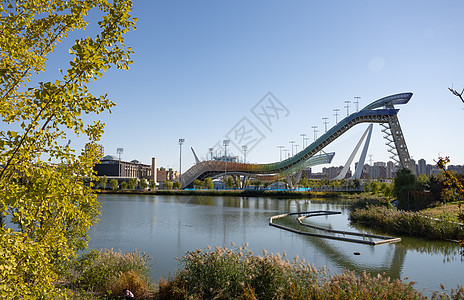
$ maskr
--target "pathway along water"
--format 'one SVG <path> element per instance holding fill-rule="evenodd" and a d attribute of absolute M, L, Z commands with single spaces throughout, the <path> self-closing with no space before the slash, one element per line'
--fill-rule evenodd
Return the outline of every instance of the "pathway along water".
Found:
<path fill-rule="evenodd" d="M 248 243 L 255 254 L 261 254 L 263 248 L 274 253 L 285 253 L 291 259 L 297 256 L 318 267 L 326 266 L 333 273 L 338 273 L 345 269 L 353 270 L 359 274 L 365 270 L 372 274 L 383 273 L 393 278 L 407 278 L 417 282 L 416 287 L 421 290 L 426 288 L 429 292 L 440 289 L 440 282 L 449 290 L 463 283 L 464 261 L 460 255 L 458 245 L 452 243 L 403 237 L 401 242 L 393 244 L 374 246 L 300 235 L 271 227 L 268 223 L 270 217 L 285 212 L 291 212 L 321 210 L 340 211 L 341 214 L 328 217 L 318 217 L 311 220 L 311 224 L 332 229 L 383 234 L 356 226 L 351 228 L 348 219 L 348 207 L 342 203 L 306 200 L 245 197 L 172 196 L 138 195 L 98 195 L 102 205 L 101 221 L 90 230 L 91 239 L 89 245 L 91 249 L 112 248 L 128 252 L 136 249 L 152 256 L 152 276 L 155 281 L 173 274 L 179 265 L 176 258 L 184 255 L 186 251 L 209 246 L 230 246 L 232 242 L 238 245 Z M 289 226 L 295 225 L 292 220 L 285 220 Z M 355 251 L 362 255 L 354 255 Z"/>

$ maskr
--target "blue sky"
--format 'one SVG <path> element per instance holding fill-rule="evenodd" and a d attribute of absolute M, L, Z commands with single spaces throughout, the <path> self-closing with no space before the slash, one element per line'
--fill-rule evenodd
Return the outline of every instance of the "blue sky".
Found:
<path fill-rule="evenodd" d="M 101 142 L 105 148 L 105 154 L 116 154 L 116 147 L 124 148 L 123 160 L 137 159 L 149 164 L 152 156 L 157 157 L 159 166 L 179 168 L 179 138 L 184 138 L 182 166 L 183 172 L 195 162 L 189 148 L 194 147 L 200 157 L 205 157 L 208 151 L 245 117 L 261 134 L 262 139 L 247 155 L 247 161 L 263 163 L 279 160 L 278 144 L 290 148 L 289 140 L 295 140 L 301 149 L 303 132 L 313 139 L 313 126 L 318 126 L 319 133 L 325 129 L 321 119 L 327 116 L 330 128 L 335 122 L 333 109 L 340 108 L 340 116 L 346 116 L 345 102 L 360 96 L 360 107 L 385 96 L 408 91 L 415 93 L 409 104 L 400 107 L 399 118 L 410 153 L 414 159 L 424 158 L 429 164 L 440 155 L 449 155 L 453 164 L 464 164 L 463 138 L 464 105 L 446 89 L 451 86 L 460 90 L 464 87 L 463 1 L 147 1 L 139 0 L 134 3 L 133 15 L 138 18 L 137 30 L 128 34 L 127 42 L 135 52 L 130 72 L 111 70 L 91 87 L 97 93 L 107 92 L 117 105 L 112 114 L 99 116 L 107 125 Z M 281 115 L 269 130 L 252 114 L 252 109 L 268 92 L 272 93 L 288 111 L 288 116 Z M 356 126 L 325 150 L 336 152 L 333 165 L 343 165 L 368 124 Z M 374 161 L 389 161 L 389 156 L 379 125 L 375 125 L 369 153 Z M 231 147 L 233 154 L 242 155 L 239 149 Z M 350 113 L 356 108 L 351 104 Z"/>

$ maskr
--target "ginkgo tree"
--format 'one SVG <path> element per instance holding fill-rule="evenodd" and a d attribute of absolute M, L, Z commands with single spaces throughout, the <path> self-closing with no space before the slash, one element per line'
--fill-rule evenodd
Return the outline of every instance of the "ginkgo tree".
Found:
<path fill-rule="evenodd" d="M 0 9 L 0 243 L 0 299 L 12 299 L 65 298 L 67 292 L 56 287 L 56 281 L 65 262 L 73 258 L 79 250 L 84 249 L 87 243 L 87 230 L 96 222 L 99 212 L 99 205 L 95 195 L 87 184 L 95 180 L 92 169 L 98 158 L 96 143 L 101 138 L 104 124 L 95 116 L 111 109 L 115 104 L 105 95 L 92 95 L 88 88 L 89 82 L 97 80 L 109 68 L 128 69 L 131 63 L 132 50 L 124 45 L 124 34 L 135 28 L 136 19 L 131 16 L 132 2 L 128 0 L 20 0 L 3 0 Z M 64 56 L 56 46 L 66 40 L 71 31 L 75 31 L 72 36 L 84 33 L 83 29 L 90 26 L 88 15 L 96 11 L 92 16 L 100 16 L 96 36 L 77 38 L 66 53 L 72 57 L 68 65 L 64 65 L 56 80 L 46 82 L 41 80 L 46 69 L 48 58 L 54 55 Z M 86 140 L 86 147 L 81 150 L 73 150 L 68 142 L 70 135 Z M 88 115 L 94 115 L 95 122 L 88 122 Z"/>

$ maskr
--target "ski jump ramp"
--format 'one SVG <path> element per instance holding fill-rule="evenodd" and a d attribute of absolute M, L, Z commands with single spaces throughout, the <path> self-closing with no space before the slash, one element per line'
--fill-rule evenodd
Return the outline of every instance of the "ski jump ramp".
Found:
<path fill-rule="evenodd" d="M 227 169 L 227 174 L 233 175 L 268 176 L 276 176 L 283 177 L 292 175 L 304 169 L 321 164 L 327 164 L 331 162 L 335 153 L 322 153 L 323 149 L 354 126 L 361 123 L 380 123 L 383 127 L 384 137 L 387 141 L 388 150 L 391 154 L 391 158 L 402 168 L 407 168 L 415 173 L 413 164 L 409 154 L 397 115 L 399 111 L 394 105 L 400 105 L 407 104 L 411 98 L 413 94 L 408 92 L 385 97 L 372 102 L 359 111 L 344 118 L 316 140 L 301 151 L 283 161 L 265 164 L 249 164 L 233 162 L 215 161 L 215 160 L 198 162 L 181 175 L 182 188 L 192 186 L 194 180 L 198 179 L 201 180 L 207 177 L 214 177 L 224 173 Z"/>

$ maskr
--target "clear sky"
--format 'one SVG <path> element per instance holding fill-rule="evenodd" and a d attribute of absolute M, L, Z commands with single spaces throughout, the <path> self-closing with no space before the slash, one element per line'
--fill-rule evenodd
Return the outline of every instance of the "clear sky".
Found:
<path fill-rule="evenodd" d="M 408 105 L 400 106 L 399 118 L 411 156 L 416 160 L 423 158 L 430 164 L 440 155 L 449 155 L 453 164 L 464 164 L 464 104 L 446 89 L 452 86 L 460 91 L 464 86 L 464 41 L 462 37 L 464 29 L 464 1 L 257 1 L 161 1 L 135 0 L 133 15 L 138 18 L 137 30 L 128 34 L 127 43 L 135 52 L 131 71 L 110 71 L 91 87 L 96 92 L 106 92 L 117 105 L 112 114 L 102 116 L 106 129 L 102 141 L 106 154 L 116 155 L 116 147 L 124 148 L 123 160 L 137 159 L 149 165 L 152 157 L 158 157 L 158 166 L 179 168 L 179 138 L 184 138 L 182 165 L 183 172 L 195 163 L 189 147 L 194 147 L 200 157 L 205 158 L 209 148 L 224 139 L 225 135 L 245 122 L 259 132 L 259 142 L 247 154 L 247 161 L 262 163 L 279 161 L 278 144 L 290 149 L 289 140 L 295 140 L 301 150 L 303 132 L 313 140 L 313 126 L 318 126 L 319 134 L 324 130 L 323 117 L 328 117 L 329 127 L 335 124 L 334 109 L 340 109 L 338 119 L 346 115 L 345 101 L 354 101 L 354 97 L 360 97 L 360 108 L 377 99 L 404 91 L 415 93 Z M 343 165 L 368 124 L 360 124 L 327 147 L 325 151 L 335 151 L 334 165 Z M 252 110 L 269 91 L 286 107 L 270 127 L 265 127 Z M 369 151 L 374 162 L 390 160 L 380 126 L 376 123 Z M 231 145 L 230 150 L 237 155 L 242 155 L 240 150 Z M 350 112 L 355 111 L 355 105 L 350 103 Z"/>

